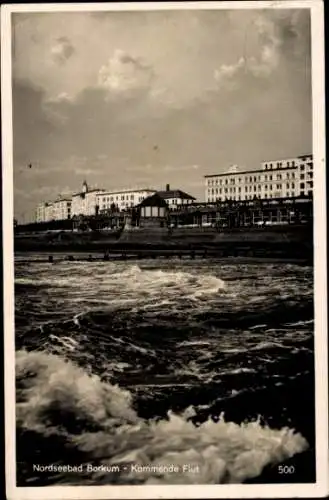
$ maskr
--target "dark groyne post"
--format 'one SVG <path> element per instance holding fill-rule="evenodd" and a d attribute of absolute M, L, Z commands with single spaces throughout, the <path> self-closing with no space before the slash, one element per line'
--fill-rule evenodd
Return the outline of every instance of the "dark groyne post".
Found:
<path fill-rule="evenodd" d="M 48 262 L 51 263 L 53 263 L 53 257 L 51 254 L 48 258 Z"/>
<path fill-rule="evenodd" d="M 107 250 L 104 254 L 103 260 L 105 261 L 109 261 L 109 253 Z"/>

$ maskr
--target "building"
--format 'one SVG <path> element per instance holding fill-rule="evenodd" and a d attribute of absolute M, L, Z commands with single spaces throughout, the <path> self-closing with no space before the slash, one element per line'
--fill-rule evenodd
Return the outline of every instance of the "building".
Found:
<path fill-rule="evenodd" d="M 96 195 L 96 202 L 100 213 L 105 212 L 109 210 L 114 207 L 120 211 L 137 206 L 139 204 L 145 199 L 154 194 L 156 190 L 148 189 L 139 189 L 135 190 L 128 190 L 102 191 Z"/>
<path fill-rule="evenodd" d="M 37 206 L 36 213 L 36 222 L 48 222 L 54 219 L 53 208 L 53 203 L 51 202 L 42 202 Z"/>
<path fill-rule="evenodd" d="M 97 196 L 103 192 L 104 192 L 104 189 L 90 189 L 86 181 L 84 181 L 81 192 L 72 195 L 71 216 L 88 215 L 96 215 L 98 208 L 98 203 Z"/>
<path fill-rule="evenodd" d="M 71 214 L 72 200 L 70 199 L 58 199 L 52 203 L 52 211 L 53 219 L 56 220 L 62 220 L 69 219 L 71 218 Z"/>
<path fill-rule="evenodd" d="M 36 210 L 35 217 L 36 222 L 44 222 L 45 220 L 46 203 L 41 203 L 37 206 Z"/>
<path fill-rule="evenodd" d="M 177 189 L 171 190 L 168 183 L 165 191 L 157 191 L 157 194 L 166 201 L 169 210 L 178 210 L 181 205 L 185 205 L 193 203 L 196 199 L 194 197 L 182 191 Z"/>
<path fill-rule="evenodd" d="M 63 220 L 71 218 L 71 205 L 72 201 L 69 199 L 59 199 L 52 202 L 45 202 L 41 203 L 37 206 L 36 213 L 36 222 L 48 222 L 54 220 Z"/>
<path fill-rule="evenodd" d="M 313 190 L 313 155 L 305 155 L 287 159 L 266 161 L 262 162 L 260 170 L 240 171 L 237 166 L 231 167 L 228 172 L 220 174 L 205 175 L 206 185 L 205 198 L 207 202 L 212 202 L 230 200 L 242 201 L 257 198 L 261 199 L 288 198 L 296 197 L 305 195 L 312 196 Z"/>

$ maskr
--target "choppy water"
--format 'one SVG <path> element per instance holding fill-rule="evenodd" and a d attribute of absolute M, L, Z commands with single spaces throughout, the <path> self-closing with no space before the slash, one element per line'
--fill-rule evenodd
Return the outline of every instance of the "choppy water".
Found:
<path fill-rule="evenodd" d="M 16 258 L 16 396 L 18 484 L 31 486 L 41 484 L 235 483 L 258 478 L 265 467 L 278 463 L 314 446 L 313 357 L 313 268 L 286 264 L 241 264 L 210 261 L 189 261 L 89 262 L 30 263 Z M 86 464 L 103 465 L 127 463 L 146 465 L 176 464 L 181 467 L 179 474 L 132 471 L 130 467 L 121 467 L 120 472 L 87 471 Z M 33 469 L 32 464 L 84 464 L 83 472 L 39 472 Z M 182 470 L 183 463 L 199 467 L 198 473 L 187 471 Z"/>

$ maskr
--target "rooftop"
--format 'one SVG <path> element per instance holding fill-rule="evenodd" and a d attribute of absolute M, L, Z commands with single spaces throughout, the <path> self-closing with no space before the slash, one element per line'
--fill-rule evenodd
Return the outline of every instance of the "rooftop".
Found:
<path fill-rule="evenodd" d="M 190 199 L 195 200 L 196 198 L 180 190 L 172 190 L 168 189 L 170 190 L 158 191 L 157 192 L 157 193 L 161 198 L 166 199 L 177 198 L 186 199 Z"/>
<path fill-rule="evenodd" d="M 139 205 L 140 207 L 147 206 L 147 207 L 152 206 L 163 207 L 168 208 L 165 199 L 158 193 L 156 193 L 144 199 Z"/>

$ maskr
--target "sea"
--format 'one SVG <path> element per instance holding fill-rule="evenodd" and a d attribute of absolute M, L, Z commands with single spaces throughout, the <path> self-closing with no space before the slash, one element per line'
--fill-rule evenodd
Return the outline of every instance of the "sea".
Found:
<path fill-rule="evenodd" d="M 313 267 L 291 263 L 204 259 L 157 259 L 129 261 L 66 261 L 59 254 L 51 264 L 40 254 L 16 254 L 15 260 L 16 418 L 17 486 L 136 484 L 205 484 L 260 483 L 266 471 L 271 471 L 271 482 L 315 481 L 314 477 L 295 461 L 299 456 L 314 457 L 314 336 Z"/>

